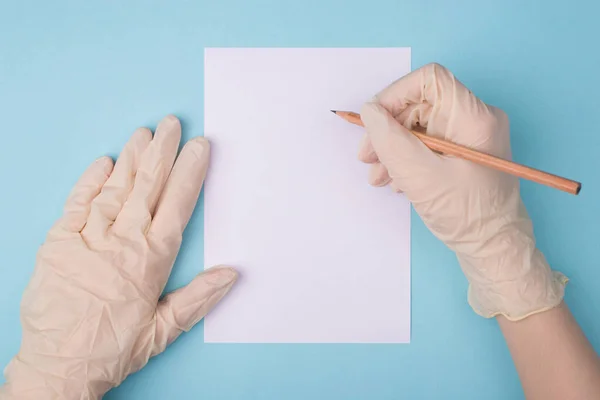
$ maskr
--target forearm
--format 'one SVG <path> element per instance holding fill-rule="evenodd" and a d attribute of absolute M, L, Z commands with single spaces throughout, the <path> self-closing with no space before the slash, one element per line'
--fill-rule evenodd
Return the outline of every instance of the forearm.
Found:
<path fill-rule="evenodd" d="M 527 400 L 600 399 L 600 359 L 566 306 L 563 302 L 559 307 L 533 315 L 520 321 L 512 322 L 500 315 L 497 319 L 506 340 L 519 375 Z"/>

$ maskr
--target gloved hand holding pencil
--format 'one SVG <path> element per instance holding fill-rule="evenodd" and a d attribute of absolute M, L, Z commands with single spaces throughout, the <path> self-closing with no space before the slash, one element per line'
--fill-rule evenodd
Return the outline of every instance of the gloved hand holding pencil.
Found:
<path fill-rule="evenodd" d="M 559 305 L 563 297 L 566 277 L 550 269 L 544 257 L 536 247 L 532 226 L 520 196 L 518 178 L 459 158 L 437 154 L 429 149 L 408 130 L 421 127 L 426 130 L 426 134 L 509 160 L 511 156 L 508 119 L 504 112 L 482 102 L 446 69 L 438 64 L 430 64 L 396 81 L 363 107 L 361 114 L 367 132 L 359 152 L 360 160 L 371 164 L 370 183 L 376 186 L 390 185 L 394 190 L 405 194 L 430 230 L 456 253 L 465 274 L 470 283 L 468 299 L 474 310 L 482 316 L 489 317 L 501 314 L 511 320 L 518 320 Z"/>

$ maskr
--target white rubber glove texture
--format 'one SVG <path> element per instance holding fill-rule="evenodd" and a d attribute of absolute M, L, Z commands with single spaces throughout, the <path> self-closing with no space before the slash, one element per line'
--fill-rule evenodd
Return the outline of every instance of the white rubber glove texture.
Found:
<path fill-rule="evenodd" d="M 500 110 L 487 105 L 477 98 L 446 69 L 438 64 L 430 64 L 396 81 L 363 107 L 361 114 L 367 133 L 359 151 L 359 160 L 372 164 L 369 179 L 371 184 L 377 186 L 391 185 L 394 190 L 405 194 L 430 230 L 457 254 L 460 264 L 470 284 L 468 299 L 475 312 L 487 318 L 501 314 L 512 320 L 518 320 L 559 305 L 563 297 L 566 277 L 550 269 L 542 254 L 537 250 L 531 222 L 521 200 L 518 179 L 468 161 L 434 153 L 407 129 L 425 129 L 427 134 L 441 138 L 507 159 L 511 158 L 508 117 Z"/>
<path fill-rule="evenodd" d="M 7 384 L 0 388 L 0 399 L 97 399 L 147 363 L 149 358 L 161 352 L 184 331 L 189 331 L 229 290 L 238 276 L 232 268 L 218 267 L 202 272 L 190 284 L 167 295 L 159 301 L 180 247 L 183 232 L 195 207 L 207 170 L 209 158 L 209 143 L 203 138 L 193 139 L 186 144 L 175 162 L 181 135 L 180 122 L 170 115 L 160 123 L 154 136 L 149 129 L 138 129 L 124 148 L 115 165 L 109 157 L 100 158 L 88 168 L 76 185 L 66 203 L 63 217 L 52 228 L 39 252 L 34 274 L 22 300 L 21 315 L 23 334 L 20 351 L 5 369 Z"/>

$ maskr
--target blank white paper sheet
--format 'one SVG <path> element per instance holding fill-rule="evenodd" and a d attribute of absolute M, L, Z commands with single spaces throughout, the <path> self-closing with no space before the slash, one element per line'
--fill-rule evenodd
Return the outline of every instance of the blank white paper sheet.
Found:
<path fill-rule="evenodd" d="M 211 48 L 205 50 L 205 135 L 212 143 L 211 165 L 205 187 L 205 266 L 224 264 L 238 268 L 241 277 L 230 293 L 205 320 L 205 343 L 406 343 L 410 341 L 410 205 L 406 199 L 389 188 L 373 188 L 367 182 L 369 166 L 358 161 L 357 154 L 364 129 L 348 123 L 331 113 L 331 109 L 359 111 L 362 104 L 392 82 L 410 71 L 410 48 Z"/>

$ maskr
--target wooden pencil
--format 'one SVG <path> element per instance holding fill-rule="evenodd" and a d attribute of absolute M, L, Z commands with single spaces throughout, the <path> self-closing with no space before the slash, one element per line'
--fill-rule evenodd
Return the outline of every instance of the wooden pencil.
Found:
<path fill-rule="evenodd" d="M 438 138 L 414 131 L 410 132 L 416 136 L 429 148 L 443 154 L 457 157 L 525 179 L 558 189 L 571 194 L 578 195 L 581 189 L 581 183 L 562 177 L 506 160 L 484 153 Z M 364 126 L 359 114 L 352 112 L 331 110 L 332 112 L 349 122 L 360 126 Z"/>

